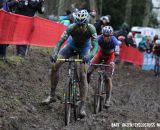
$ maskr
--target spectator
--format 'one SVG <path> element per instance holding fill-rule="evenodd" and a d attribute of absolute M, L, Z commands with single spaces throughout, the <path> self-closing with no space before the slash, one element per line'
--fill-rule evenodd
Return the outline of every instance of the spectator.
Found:
<path fill-rule="evenodd" d="M 98 21 L 97 20 L 95 24 L 94 24 L 98 35 L 103 34 L 101 32 L 102 28 L 108 25 L 109 25 L 111 17 L 109 16 L 111 15 L 105 15 L 107 16 L 102 16 Z"/>
<path fill-rule="evenodd" d="M 60 23 L 61 23 L 66 26 L 69 26 L 72 22 L 73 21 L 72 18 L 72 14 L 70 10 L 66 10 L 65 14 L 61 16 L 59 16 L 59 19 Z"/>
<path fill-rule="evenodd" d="M 91 10 L 89 12 L 89 23 L 94 24 L 96 23 L 95 19 L 96 21 L 96 17 L 97 13 L 95 9 Z"/>
<path fill-rule="evenodd" d="M 146 51 L 147 53 L 151 53 L 152 51 L 152 47 L 151 36 L 147 36 L 146 39 L 146 43 L 147 47 Z"/>
<path fill-rule="evenodd" d="M 160 56 L 160 39 L 159 39 L 155 40 L 155 42 L 153 48 L 153 54 L 157 55 L 155 56 Z"/>
<path fill-rule="evenodd" d="M 145 51 L 149 53 L 150 53 L 150 52 L 151 38 L 148 36 L 143 36 L 142 39 L 142 41 L 140 41 L 138 48 L 140 51 L 145 52 Z"/>
<path fill-rule="evenodd" d="M 136 48 L 135 40 L 133 39 L 133 35 L 130 31 L 127 35 L 127 36 L 124 41 L 127 46 L 131 46 L 135 48 Z"/>
<path fill-rule="evenodd" d="M 3 4 L 7 1 L 5 0 L 0 0 L 0 10 L 3 6 Z"/>
<path fill-rule="evenodd" d="M 119 36 L 122 36 L 127 37 L 128 34 L 130 30 L 129 31 L 129 27 L 127 23 L 125 22 L 121 25 L 120 29 L 114 32 L 114 37 L 115 35 L 118 39 Z"/>
<path fill-rule="evenodd" d="M 6 50 L 8 46 L 8 44 L 0 44 L 0 59 L 6 61 Z M 11 11 L 10 10 L 8 6 L 8 3 L 10 0 L 5 1 L 7 0 L 2 0 L 0 4 L 0 6 L 3 10 L 7 11 Z"/>
<path fill-rule="evenodd" d="M 14 7 L 15 9 L 15 13 L 18 14 L 27 16 L 32 17 L 34 16 L 36 12 L 43 13 L 43 10 L 44 12 L 42 5 L 43 7 L 44 0 L 10 0 L 12 1 L 8 2 L 8 6 L 10 7 Z M 30 46 L 26 45 L 18 45 L 16 46 L 17 50 L 17 55 L 20 56 L 24 57 L 27 53 L 28 47 Z"/>
<path fill-rule="evenodd" d="M 152 42 L 150 46 L 151 52 L 153 49 L 153 47 L 156 42 L 157 39 L 158 41 L 158 36 L 157 33 L 154 37 Z"/>

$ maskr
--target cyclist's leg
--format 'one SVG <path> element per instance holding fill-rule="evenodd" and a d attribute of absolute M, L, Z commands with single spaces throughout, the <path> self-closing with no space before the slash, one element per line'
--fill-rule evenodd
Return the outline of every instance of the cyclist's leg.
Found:
<path fill-rule="evenodd" d="M 101 62 L 101 50 L 99 49 L 96 55 L 92 58 L 91 63 L 92 64 L 97 64 Z M 87 74 L 87 80 L 89 85 L 90 82 L 92 73 L 93 73 L 96 68 L 97 67 L 91 66 L 89 66 Z"/>
<path fill-rule="evenodd" d="M 106 99 L 105 106 L 108 107 L 110 106 L 110 102 L 112 89 L 113 85 L 112 84 L 112 77 L 108 77 L 108 75 L 105 80 L 106 90 Z"/>
<path fill-rule="evenodd" d="M 51 75 L 50 79 L 51 77 L 50 81 L 51 79 L 51 95 L 50 93 L 51 97 L 55 97 L 55 93 L 56 87 L 58 83 L 59 77 L 59 73 L 58 73 L 60 68 L 63 63 L 64 62 L 58 61 L 56 63 L 52 65 Z M 64 58 L 64 56 L 59 54 L 57 58 Z"/>
<path fill-rule="evenodd" d="M 58 83 L 59 77 L 59 73 L 58 73 L 61 66 L 64 62 L 60 61 L 57 61 L 56 63 L 52 65 L 51 75 L 50 77 L 51 83 L 51 87 L 50 96 L 46 97 L 48 98 L 46 99 L 41 103 L 45 105 L 52 103 L 50 102 L 54 102 L 56 101 L 55 94 L 56 88 Z M 72 52 L 71 48 L 69 47 L 71 46 L 66 45 L 65 47 L 61 49 L 58 55 L 58 58 L 69 58 Z"/>
<path fill-rule="evenodd" d="M 88 64 L 83 64 L 85 63 L 81 64 L 80 69 L 81 67 L 80 72 L 80 91 L 81 103 L 81 107 L 80 112 L 81 116 L 86 116 L 85 107 L 86 99 L 88 90 L 88 86 L 87 77 Z"/>
<path fill-rule="evenodd" d="M 108 107 L 110 106 L 110 102 L 112 89 L 113 86 L 112 81 L 112 76 L 114 72 L 114 60 L 115 56 L 114 53 L 112 53 L 107 56 L 106 57 L 106 64 L 109 64 L 113 66 L 108 68 L 107 68 L 106 72 L 107 72 L 105 80 L 106 92 L 106 102 L 105 106 Z"/>
<path fill-rule="evenodd" d="M 80 89 L 79 87 L 80 91 L 81 103 L 80 111 L 80 115 L 82 118 L 86 116 L 85 106 L 86 108 L 85 103 L 86 105 L 86 100 L 88 89 L 87 75 L 88 67 L 90 65 L 82 63 L 80 66 L 81 70 L 80 68 Z M 89 49 L 91 48 L 84 48 L 84 49 L 80 51 L 80 57 L 84 57 L 84 56 L 88 55 Z"/>

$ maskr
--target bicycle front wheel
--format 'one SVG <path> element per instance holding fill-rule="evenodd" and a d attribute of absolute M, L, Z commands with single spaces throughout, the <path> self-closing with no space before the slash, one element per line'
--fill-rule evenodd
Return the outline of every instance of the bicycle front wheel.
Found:
<path fill-rule="evenodd" d="M 98 84 L 95 88 L 94 101 L 94 113 L 96 114 L 101 111 L 101 96 L 102 88 L 102 84 L 101 77 L 99 77 L 98 82 Z"/>
<path fill-rule="evenodd" d="M 69 124 L 71 120 L 71 94 L 72 84 L 71 80 L 69 80 L 68 85 L 65 87 L 64 92 L 64 109 L 65 113 L 64 117 L 65 121 L 65 125 L 69 125 Z"/>
<path fill-rule="evenodd" d="M 80 83 L 77 82 L 73 83 L 73 109 L 74 115 L 74 119 L 76 122 L 79 117 L 80 109 L 80 102 L 81 104 L 80 99 L 80 95 L 79 88 L 79 84 Z"/>

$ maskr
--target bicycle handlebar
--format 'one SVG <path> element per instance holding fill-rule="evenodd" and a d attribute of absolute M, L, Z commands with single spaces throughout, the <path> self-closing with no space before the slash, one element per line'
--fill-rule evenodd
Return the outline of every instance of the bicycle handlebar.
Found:
<path fill-rule="evenodd" d="M 71 62 L 83 62 L 83 60 L 81 59 L 63 59 L 59 58 L 61 59 L 57 59 L 58 61 Z"/>
<path fill-rule="evenodd" d="M 89 64 L 92 66 L 101 66 L 108 67 L 112 67 L 112 65 L 100 64 Z"/>

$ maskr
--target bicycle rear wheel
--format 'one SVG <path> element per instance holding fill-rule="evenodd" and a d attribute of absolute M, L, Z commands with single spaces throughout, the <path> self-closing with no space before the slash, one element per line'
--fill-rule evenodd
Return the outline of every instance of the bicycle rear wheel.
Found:
<path fill-rule="evenodd" d="M 81 103 L 80 98 L 79 85 L 78 80 L 74 80 L 77 82 L 73 83 L 73 109 L 74 115 L 74 119 L 76 122 L 79 117 L 80 109 L 80 101 Z"/>
<path fill-rule="evenodd" d="M 76 101 L 74 105 L 74 120 L 77 121 L 79 117 L 80 109 L 80 104 L 81 102 L 80 101 Z"/>
<path fill-rule="evenodd" d="M 101 77 L 99 77 L 98 82 L 98 84 L 95 88 L 94 101 L 94 113 L 96 114 L 101 111 L 101 96 L 102 88 L 102 84 Z"/>
<path fill-rule="evenodd" d="M 64 92 L 64 106 L 65 116 L 64 114 L 65 118 L 64 116 L 65 121 L 65 125 L 69 125 L 69 124 L 71 120 L 71 96 L 72 82 L 73 81 L 69 80 L 68 84 L 69 85 L 65 87 Z"/>

